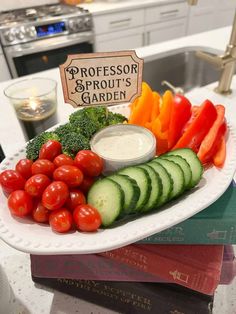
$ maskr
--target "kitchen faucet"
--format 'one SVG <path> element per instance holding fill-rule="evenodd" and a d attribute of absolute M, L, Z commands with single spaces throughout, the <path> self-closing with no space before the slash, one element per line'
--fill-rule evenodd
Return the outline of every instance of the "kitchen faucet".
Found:
<path fill-rule="evenodd" d="M 196 55 L 206 61 L 222 69 L 222 72 L 219 81 L 218 85 L 214 90 L 218 93 L 226 95 L 231 93 L 232 91 L 230 87 L 235 70 L 236 56 L 236 10 L 235 13 L 232 29 L 229 43 L 227 46 L 224 54 L 220 56 L 216 56 L 205 52 L 200 51 L 196 52 Z M 189 5 L 196 5 L 198 1 L 199 0 L 187 0 Z"/>

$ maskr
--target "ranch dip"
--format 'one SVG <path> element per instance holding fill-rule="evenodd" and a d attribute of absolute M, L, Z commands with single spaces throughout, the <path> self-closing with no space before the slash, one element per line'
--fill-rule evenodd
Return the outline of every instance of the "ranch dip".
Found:
<path fill-rule="evenodd" d="M 113 159 L 125 160 L 138 158 L 142 156 L 151 150 L 153 145 L 151 138 L 144 133 L 137 130 L 128 130 L 124 128 L 124 130 L 118 130 L 115 132 L 113 131 L 109 133 L 105 134 L 101 137 L 97 139 L 96 143 L 94 143 L 94 148 L 97 153 L 101 156 L 106 158 Z"/>

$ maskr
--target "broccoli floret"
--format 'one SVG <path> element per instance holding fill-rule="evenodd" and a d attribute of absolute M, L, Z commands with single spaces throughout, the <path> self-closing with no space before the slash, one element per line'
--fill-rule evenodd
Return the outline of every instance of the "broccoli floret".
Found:
<path fill-rule="evenodd" d="M 65 123 L 67 124 L 64 124 L 58 127 L 54 130 L 54 134 L 55 132 L 59 137 L 61 139 L 67 134 L 73 132 L 77 131 L 76 130 L 70 123 Z"/>
<path fill-rule="evenodd" d="M 89 107 L 78 110 L 70 115 L 69 121 L 74 128 L 76 128 L 76 132 L 78 132 L 82 134 L 89 139 L 98 131 L 104 127 L 113 124 L 121 123 L 127 119 L 123 116 L 123 115 L 115 113 L 109 112 L 109 110 L 104 106 L 100 106 L 96 107 Z"/>
<path fill-rule="evenodd" d="M 89 139 L 88 139 L 81 134 L 76 132 L 70 132 L 72 133 L 65 134 L 61 140 L 62 147 L 62 151 L 63 153 L 68 155 L 73 158 L 74 158 L 78 151 L 86 149 L 90 149 Z"/>
<path fill-rule="evenodd" d="M 29 159 L 34 160 L 38 158 L 41 146 L 49 140 L 58 140 L 59 142 L 59 138 L 57 134 L 53 132 L 44 132 L 38 135 L 29 142 L 26 147 L 26 157 Z"/>
<path fill-rule="evenodd" d="M 107 125 L 112 125 L 122 123 L 125 121 L 127 121 L 127 118 L 124 116 L 122 114 L 109 112 L 108 115 L 107 121 Z"/>

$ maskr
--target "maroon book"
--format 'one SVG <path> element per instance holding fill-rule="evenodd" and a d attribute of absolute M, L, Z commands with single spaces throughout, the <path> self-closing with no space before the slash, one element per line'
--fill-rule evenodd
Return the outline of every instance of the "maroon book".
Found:
<path fill-rule="evenodd" d="M 32 275 L 36 277 L 49 278 L 58 278 L 113 281 L 160 282 L 173 282 L 200 292 L 208 294 L 213 294 L 215 289 L 220 281 L 222 262 L 223 246 L 191 246 L 181 245 L 177 246 L 173 245 L 154 245 L 154 251 L 145 250 L 153 245 L 130 245 L 123 248 L 100 254 L 76 255 L 42 255 L 31 255 L 31 267 Z M 137 247 L 142 251 L 132 251 L 130 250 Z"/>

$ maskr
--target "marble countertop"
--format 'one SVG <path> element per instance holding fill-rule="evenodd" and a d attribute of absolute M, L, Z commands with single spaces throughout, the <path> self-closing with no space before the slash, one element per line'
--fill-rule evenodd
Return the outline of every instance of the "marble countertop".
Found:
<path fill-rule="evenodd" d="M 14 301 L 12 305 L 12 314 L 18 313 L 37 314 L 44 313 L 59 314 L 80 314 L 95 313 L 110 314 L 114 312 L 89 303 L 63 294 L 52 290 L 43 289 L 39 286 L 35 286 L 32 281 L 30 275 L 30 266 L 29 255 L 18 251 L 8 246 L 0 240 L 0 262 L 4 270 L 7 275 L 14 294 Z M 230 32 L 230 27 L 220 29 L 166 42 L 159 44 L 137 49 L 137 55 L 147 60 L 154 58 L 156 54 L 184 47 L 211 47 L 215 49 L 224 50 L 229 38 Z M 24 136 L 13 109 L 9 103 L 3 92 L 6 87 L 14 82 L 24 78 L 20 78 L 4 82 L 0 84 L 1 105 L 0 124 L 0 142 L 6 155 L 11 155 L 25 143 Z M 198 103 L 207 98 L 211 99 L 215 103 L 221 103 L 225 105 L 227 117 L 236 128 L 236 122 L 235 118 L 236 110 L 236 79 L 234 78 L 232 86 L 234 92 L 229 96 L 225 97 L 217 95 L 212 91 L 216 83 L 192 91 L 188 96 L 191 101 Z M 214 314 L 236 314 L 236 306 L 235 302 L 236 290 L 236 279 L 230 286 L 220 286 L 216 292 L 214 307 Z M 47 71 L 35 74 L 28 77 L 45 77 L 55 79 L 58 83 L 58 117 L 60 122 L 66 121 L 70 113 L 75 109 L 69 105 L 64 103 L 58 68 Z"/>
<path fill-rule="evenodd" d="M 150 6 L 165 5 L 166 5 L 179 2 L 183 2 L 186 0 L 144 0 L 146 1 L 140 0 L 132 0 L 124 1 L 112 0 L 109 0 L 105 1 L 98 1 L 89 3 L 79 4 L 79 6 L 89 10 L 93 15 L 98 15 L 117 12 L 127 10 L 142 8 L 146 8 Z"/>

